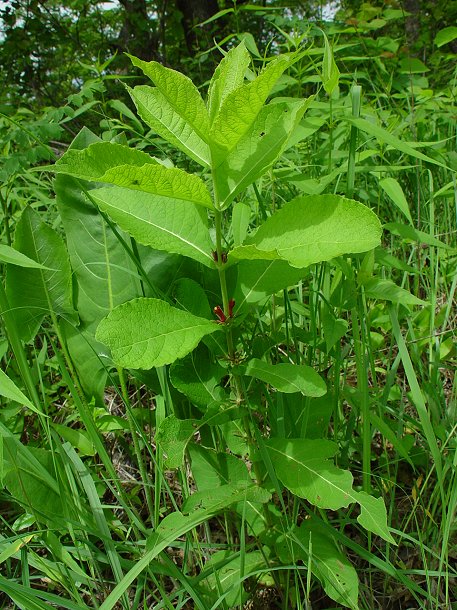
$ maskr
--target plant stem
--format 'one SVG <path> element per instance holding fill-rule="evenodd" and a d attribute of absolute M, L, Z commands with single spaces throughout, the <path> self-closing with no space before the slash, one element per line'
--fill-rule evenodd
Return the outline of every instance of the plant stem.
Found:
<path fill-rule="evenodd" d="M 217 264 L 219 276 L 224 315 L 229 319 L 229 303 L 224 260 L 222 250 L 222 214 L 219 208 L 219 202 L 216 201 L 215 219 L 216 239 Z M 230 377 L 236 397 L 237 404 L 240 405 L 245 402 L 243 386 L 240 376 L 235 373 L 231 372 Z M 226 336 L 228 355 L 229 360 L 233 362 L 235 358 L 235 351 L 232 330 L 229 324 L 226 329 Z M 251 431 L 249 418 L 246 416 L 242 418 L 242 423 L 246 437 L 249 446 L 254 446 L 255 441 Z M 258 486 L 262 481 L 262 475 L 257 462 L 253 460 L 253 469 Z M 266 522 L 270 523 L 270 516 L 267 509 L 264 511 Z M 216 198 L 216 190 L 214 187 L 215 196 Z"/>
<path fill-rule="evenodd" d="M 360 407 L 362 422 L 362 458 L 363 490 L 370 495 L 371 492 L 371 430 L 369 409 L 370 411 L 368 388 L 368 371 L 365 346 L 364 333 L 361 328 L 358 308 L 354 307 L 351 312 L 353 330 L 355 357 L 356 355 L 357 384 L 360 392 Z M 360 296 L 358 300 L 360 308 Z"/>
<path fill-rule="evenodd" d="M 134 419 L 131 410 L 131 405 L 126 382 L 124 370 L 122 367 L 117 367 L 123 401 L 126 408 L 126 413 L 133 444 L 135 456 L 137 460 L 141 478 L 143 483 L 145 497 L 149 513 L 150 518 L 152 522 L 152 527 L 154 527 L 154 505 L 152 499 L 151 491 L 145 466 L 143 461 L 140 447 L 138 441 L 137 432 Z"/>

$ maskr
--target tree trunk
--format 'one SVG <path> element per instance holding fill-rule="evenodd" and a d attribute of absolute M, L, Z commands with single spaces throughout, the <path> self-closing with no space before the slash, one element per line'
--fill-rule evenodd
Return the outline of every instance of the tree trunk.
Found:
<path fill-rule="evenodd" d="M 196 31 L 195 26 L 205 21 L 214 15 L 219 11 L 219 6 L 217 0 L 176 0 L 176 7 L 183 14 L 182 22 L 187 48 L 190 55 L 193 56 L 199 48 L 199 38 Z M 203 29 L 208 33 L 210 28 L 203 26 Z"/>
<path fill-rule="evenodd" d="M 419 37 L 421 24 L 420 20 L 421 6 L 421 0 L 404 0 L 404 8 L 407 12 L 412 13 L 406 19 L 405 25 L 407 42 L 409 46 L 413 45 L 417 41 Z"/>
<path fill-rule="evenodd" d="M 146 0 L 118 0 L 124 9 L 124 22 L 117 41 L 116 46 L 119 50 L 128 52 L 144 60 L 150 60 L 157 59 L 158 43 L 156 34 L 152 29 L 151 22 L 147 13 L 147 9 Z"/>

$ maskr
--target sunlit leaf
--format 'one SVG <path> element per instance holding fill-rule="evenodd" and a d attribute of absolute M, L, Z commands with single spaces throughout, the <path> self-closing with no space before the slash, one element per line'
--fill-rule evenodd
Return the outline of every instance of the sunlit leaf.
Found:
<path fill-rule="evenodd" d="M 122 187 L 105 187 L 91 191 L 91 195 L 99 207 L 105 212 L 125 231 L 131 235 L 140 243 L 157 249 L 190 257 L 212 268 L 214 264 L 211 254 L 213 248 L 207 226 L 208 222 L 206 211 L 200 206 L 196 206 L 188 202 L 177 200 L 170 204 L 163 197 L 140 191 L 136 192 Z"/>
<path fill-rule="evenodd" d="M 181 73 L 166 67 L 154 61 L 146 62 L 130 56 L 133 64 L 141 68 L 146 76 L 152 80 L 157 87 L 139 86 L 129 91 L 136 106 L 140 117 L 162 137 L 204 166 L 210 166 L 210 154 L 207 142 L 209 130 L 209 118 L 205 105 L 197 88 L 189 78 Z"/>
<path fill-rule="evenodd" d="M 157 299 L 139 298 L 123 304 L 115 308 L 100 324 L 97 329 L 96 338 L 110 348 L 113 360 L 119 365 L 127 368 L 140 369 L 148 369 L 165 365 L 185 356 L 195 348 L 203 337 L 216 331 L 218 327 L 216 323 L 175 308 L 163 301 Z"/>
<path fill-rule="evenodd" d="M 294 267 L 306 267 L 314 263 L 328 260 L 345 253 L 363 252 L 380 245 L 381 225 L 375 214 L 363 204 L 335 195 L 322 195 L 297 198 L 287 203 L 262 224 L 254 235 L 246 240 L 244 245 L 233 249 L 229 255 L 231 259 L 262 259 L 266 260 L 285 259 Z"/>
<path fill-rule="evenodd" d="M 240 44 L 229 51 L 221 61 L 217 67 L 211 79 L 208 91 L 208 110 L 211 122 L 216 115 L 228 94 L 237 89 L 243 84 L 246 71 L 250 62 L 250 56 L 243 41 Z"/>

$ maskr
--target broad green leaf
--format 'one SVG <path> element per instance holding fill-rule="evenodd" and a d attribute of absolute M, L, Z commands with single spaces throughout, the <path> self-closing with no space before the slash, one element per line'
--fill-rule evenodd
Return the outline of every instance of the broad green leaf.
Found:
<path fill-rule="evenodd" d="M 411 225 L 413 227 L 413 221 L 406 198 L 400 185 L 397 180 L 391 177 L 387 177 L 380 181 L 379 184 L 386 193 L 397 207 L 406 217 Z"/>
<path fill-rule="evenodd" d="M 93 397 L 97 405 L 104 406 L 104 391 L 107 379 L 109 366 L 105 353 L 106 351 L 105 346 L 95 339 L 95 334 L 96 325 L 86 329 L 86 325 L 82 323 L 77 327 L 63 320 L 61 323 L 61 331 L 69 352 L 73 364 L 76 369 L 81 386 L 86 396 L 90 399 Z"/>
<path fill-rule="evenodd" d="M 340 72 L 335 62 L 331 46 L 330 45 L 327 36 L 323 32 L 324 40 L 324 51 L 322 67 L 322 79 L 324 88 L 327 94 L 331 96 L 333 92 L 338 85 Z"/>
<path fill-rule="evenodd" d="M 157 299 L 139 298 L 116 307 L 100 324 L 97 329 L 96 338 L 110 348 L 114 362 L 126 368 L 141 369 L 148 369 L 165 365 L 185 356 L 193 350 L 204 336 L 215 332 L 218 328 L 216 323 L 172 307 L 167 303 Z"/>
<path fill-rule="evenodd" d="M 16 385 L 7 375 L 4 371 L 0 369 L 0 396 L 4 396 L 10 400 L 17 402 L 28 407 L 32 411 L 36 413 L 41 414 L 41 413 L 33 404 L 22 392 Z"/>
<path fill-rule="evenodd" d="M 226 373 L 223 367 L 211 360 L 205 348 L 200 348 L 174 364 L 170 369 L 170 379 L 173 386 L 185 395 L 196 405 L 201 409 L 206 409 L 211 403 L 218 402 L 222 402 L 225 398 L 225 393 L 219 384 L 222 378 Z"/>
<path fill-rule="evenodd" d="M 229 252 L 228 257 L 229 263 L 233 264 L 239 260 L 260 261 L 277 261 L 282 260 L 277 250 L 267 251 L 258 249 L 256 245 L 251 245 L 245 244 L 235 248 Z"/>
<path fill-rule="evenodd" d="M 34 447 L 24 451 L 21 445 L 8 438 L 4 438 L 4 484 L 14 499 L 26 508 L 28 512 L 36 517 L 38 521 L 55 527 L 59 524 L 63 525 L 66 514 L 63 507 L 64 495 L 59 495 L 59 489 L 56 490 L 54 462 L 52 452 Z M 46 470 L 46 476 L 42 476 L 42 470 Z M 30 462 L 29 455 L 35 460 Z M 51 477 L 52 486 L 48 483 Z M 37 461 L 39 465 L 37 469 L 35 465 Z"/>
<path fill-rule="evenodd" d="M 401 270 L 406 272 L 410 274 L 416 274 L 420 272 L 417 268 L 407 264 L 407 263 L 392 255 L 383 248 L 379 247 L 375 249 L 375 259 L 376 263 L 388 268 L 392 268 Z"/>
<path fill-rule="evenodd" d="M 147 154 L 118 144 L 102 142 L 97 142 L 82 150 L 70 149 L 54 166 L 54 172 L 63 173 L 81 179 L 112 184 L 130 189 L 144 191 L 163 197 L 163 205 L 172 205 L 175 200 L 183 200 L 212 208 L 211 196 L 206 186 L 198 176 L 189 174 L 179 169 L 165 167 L 157 162 Z"/>
<path fill-rule="evenodd" d="M 215 316 L 210 307 L 207 295 L 205 291 L 199 283 L 189 278 L 183 277 L 178 280 L 174 285 L 173 294 L 174 299 L 179 308 L 189 312 L 196 316 L 209 319 L 214 320 Z M 203 341 L 213 353 L 224 353 L 226 346 L 226 339 L 224 330 L 220 326 L 218 331 L 204 338 Z M 219 289 L 218 285 L 215 290 Z"/>
<path fill-rule="evenodd" d="M 180 278 L 174 283 L 173 290 L 173 297 L 179 307 L 195 315 L 200 317 L 213 319 L 214 317 L 209 304 L 208 298 L 205 291 L 200 284 L 190 278 L 184 277 L 185 278 Z"/>
<path fill-rule="evenodd" d="M 202 419 L 179 419 L 173 414 L 165 418 L 159 425 L 155 439 L 163 451 L 166 455 L 166 467 L 171 469 L 181 467 L 184 463 L 184 457 L 187 446 L 193 437 L 203 425 L 219 425 L 224 422 L 233 419 L 236 409 L 236 405 L 230 405 L 225 409 L 221 409 L 220 406 L 213 403 L 215 408 L 207 411 Z M 227 477 L 223 480 L 221 475 L 219 484 L 232 483 L 239 483 L 241 480 L 246 481 L 251 481 L 247 470 L 241 461 L 233 456 L 233 460 L 241 464 L 240 468 L 245 470 L 236 470 L 237 474 L 242 476 L 231 477 Z M 227 474 L 227 463 L 221 472 Z M 200 490 L 206 488 L 206 485 L 198 485 Z M 195 478 L 195 473 L 193 473 L 197 485 L 201 479 Z M 210 484 L 209 488 L 213 488 Z"/>
<path fill-rule="evenodd" d="M 444 164 L 422 153 L 414 148 L 408 143 L 401 140 L 385 129 L 363 118 L 346 117 L 346 120 L 362 131 L 375 138 L 390 145 L 397 150 L 413 157 L 441 167 L 446 167 Z"/>
<path fill-rule="evenodd" d="M 148 154 L 130 147 L 110 142 L 95 142 L 83 149 L 79 149 L 73 146 L 79 146 L 79 141 L 75 140 L 67 151 L 55 164 L 49 168 L 55 173 L 59 173 L 69 175 L 81 179 L 91 181 L 104 181 L 99 179 L 109 170 L 114 167 L 121 166 L 142 167 L 146 165 L 158 165 L 158 162 Z"/>
<path fill-rule="evenodd" d="M 262 259 L 269 260 L 280 258 L 288 261 L 291 266 L 303 268 L 317 262 L 325 261 L 346 253 L 364 252 L 380 244 L 381 226 L 375 214 L 361 203 L 335 195 L 322 195 L 320 196 L 298 197 L 285 205 L 262 224 L 254 235 L 246 240 L 246 245 L 236 248 L 229 253 L 230 259 Z"/>
<path fill-rule="evenodd" d="M 307 116 L 306 118 L 302 119 L 293 132 L 288 140 L 286 145 L 286 149 L 294 148 L 298 143 L 314 134 L 317 131 L 324 125 L 325 125 L 326 121 L 324 117 L 312 116 Z"/>
<path fill-rule="evenodd" d="M 409 291 L 398 286 L 390 280 L 386 280 L 378 278 L 373 278 L 364 284 L 364 291 L 366 296 L 370 298 L 389 301 L 399 304 L 408 305 L 426 305 L 426 302 L 412 295 Z"/>
<path fill-rule="evenodd" d="M 418 74 L 430 71 L 430 69 L 419 59 L 415 57 L 406 57 L 400 61 L 399 69 L 400 73 L 414 74 Z"/>
<path fill-rule="evenodd" d="M 367 530 L 376 534 L 392 544 L 397 544 L 387 528 L 387 514 L 385 505 L 382 498 L 376 498 L 364 492 L 358 492 L 353 494 L 355 499 L 358 502 L 361 508 L 361 512 L 357 519 L 360 524 Z"/>
<path fill-rule="evenodd" d="M 64 226 L 68 250 L 75 280 L 77 285 L 76 297 L 76 305 L 82 325 L 82 330 L 95 333 L 95 329 L 101 319 L 107 315 L 113 307 L 140 295 L 140 286 L 135 267 L 122 245 L 106 224 L 94 205 L 87 201 L 77 180 L 68 176 L 58 176 L 54 182 L 57 206 Z M 121 233 L 124 238 L 128 237 Z"/>
<path fill-rule="evenodd" d="M 20 252 L 16 250 L 10 246 L 4 244 L 0 244 L 0 261 L 4 263 L 8 263 L 14 265 L 27 268 L 46 269 L 50 270 L 32 259 Z"/>
<path fill-rule="evenodd" d="M 144 86 L 135 87 L 130 93 L 142 119 L 149 125 L 162 137 L 204 166 L 210 166 L 210 154 L 207 142 L 209 130 L 209 119 L 206 107 L 197 88 L 187 76 L 164 66 L 156 62 L 146 62 L 130 56 L 133 64 L 141 68 L 146 76 L 150 78 L 156 86 L 155 88 Z"/>
<path fill-rule="evenodd" d="M 122 187 L 105 187 L 91 191 L 91 195 L 99 207 L 105 212 L 125 231 L 131 235 L 140 243 L 157 249 L 190 257 L 209 267 L 214 267 L 214 262 L 211 254 L 213 247 L 209 234 L 207 216 L 206 211 L 201 207 L 179 200 L 175 200 L 172 205 L 165 205 L 162 197 L 140 191 L 136 192 Z"/>
<path fill-rule="evenodd" d="M 153 61 L 147 62 L 129 55 L 133 65 L 138 66 L 149 79 L 153 82 L 156 87 L 181 116 L 198 131 L 203 138 L 207 137 L 209 127 L 209 120 L 205 104 L 197 88 L 190 78 L 179 72 L 164 66 L 157 62 Z"/>
<path fill-rule="evenodd" d="M 332 348 L 346 333 L 348 329 L 348 322 L 343 319 L 339 319 L 334 316 L 332 312 L 329 312 L 327 307 L 325 306 L 322 311 L 321 322 L 322 320 L 322 329 L 323 329 L 327 352 L 328 353 Z"/>
<path fill-rule="evenodd" d="M 291 101 L 274 101 L 262 108 L 257 116 L 244 134 L 237 142 L 214 171 L 215 181 L 220 206 L 225 209 L 239 193 L 265 173 L 268 168 L 273 164 L 285 149 L 288 139 L 299 123 L 308 105 L 308 101 L 295 100 Z"/>
<path fill-rule="evenodd" d="M 440 30 L 435 37 L 435 43 L 437 47 L 440 47 L 451 42 L 457 38 L 457 26 L 450 26 Z"/>
<path fill-rule="evenodd" d="M 180 420 L 173 414 L 164 419 L 160 424 L 155 437 L 155 440 L 166 455 L 165 467 L 172 469 L 181 467 L 184 463 L 184 456 L 186 447 L 189 442 L 197 430 L 195 420 L 191 419 Z"/>
<path fill-rule="evenodd" d="M 260 301 L 266 297 L 288 287 L 294 286 L 299 281 L 305 277 L 307 273 L 305 269 L 299 269 L 292 267 L 284 260 L 252 260 L 248 261 L 240 261 L 237 267 L 238 271 L 237 289 L 235 294 L 236 306 L 236 310 L 242 308 L 245 303 L 255 303 Z"/>
<path fill-rule="evenodd" d="M 104 346 L 95 340 L 95 331 L 98 324 L 114 306 L 141 295 L 141 287 L 136 268 L 123 245 L 107 225 L 95 206 L 88 201 L 82 190 L 83 186 L 76 178 L 61 173 L 54 181 L 57 207 L 64 226 L 68 250 L 73 271 L 73 280 L 76 287 L 75 294 L 76 306 L 80 319 L 79 327 L 63 322 L 61 329 L 84 392 L 101 404 L 107 377 L 107 362 L 101 360 L 99 354 L 104 352 Z M 109 168 L 111 163 L 127 163 L 143 165 L 152 157 L 124 146 L 98 142 L 95 135 L 82 131 L 75 139 L 62 159 L 67 160 L 66 169 L 70 172 L 79 170 L 79 180 L 91 176 L 95 179 Z M 120 237 L 128 242 L 128 236 L 119 229 Z M 142 259 L 143 265 L 148 272 L 149 268 Z M 91 188 L 91 184 L 86 182 L 86 188 Z M 84 146 L 89 147 L 84 150 L 78 150 Z"/>
<path fill-rule="evenodd" d="M 250 476 L 247 467 L 243 460 L 230 453 L 216 451 L 198 444 L 192 444 L 189 448 L 189 452 L 191 460 L 192 475 L 199 491 L 209 490 L 230 483 L 235 483 L 238 481 L 250 481 Z"/>
<path fill-rule="evenodd" d="M 354 567 L 331 539 L 313 527 L 313 524 L 304 522 L 300 527 L 295 527 L 287 536 L 283 536 L 279 543 L 278 554 L 283 564 L 296 563 L 299 559 L 309 566 L 314 575 L 319 579 L 328 596 L 336 602 L 352 609 L 358 610 L 358 588 L 359 582 L 357 573 Z"/>
<path fill-rule="evenodd" d="M 216 167 L 223 161 L 226 156 L 249 130 L 255 121 L 274 85 L 283 72 L 292 64 L 295 59 L 293 55 L 283 55 L 272 60 L 254 81 L 242 85 L 227 95 L 211 126 L 210 137 L 214 143 L 213 150 L 213 162 Z"/>
<path fill-rule="evenodd" d="M 249 361 L 245 367 L 242 367 L 246 375 L 254 377 L 263 381 L 269 384 L 278 391 L 286 393 L 294 393 L 298 392 L 306 396 L 318 397 L 323 395 L 328 391 L 324 381 L 313 368 L 305 365 L 299 365 L 287 363 L 270 364 L 256 358 Z"/>
<path fill-rule="evenodd" d="M 28 206 L 23 212 L 20 220 L 17 224 L 14 243 L 14 248 L 44 267 L 39 269 L 19 267 L 15 265 L 8 265 L 6 287 L 9 304 L 13 310 L 18 332 L 25 341 L 29 341 L 35 334 L 44 317 L 49 314 L 75 319 L 75 314 L 72 304 L 71 270 L 66 249 L 61 237 L 50 227 L 42 222 L 38 214 Z"/>
<path fill-rule="evenodd" d="M 374 272 L 375 254 L 374 249 L 366 253 L 363 258 L 359 269 L 357 273 L 357 284 L 360 285 L 367 283 L 368 281 L 372 279 Z"/>
<path fill-rule="evenodd" d="M 362 510 L 359 521 L 363 527 L 390 542 L 394 541 L 388 531 L 385 508 L 381 508 L 382 499 L 367 500 L 367 494 L 354 491 L 352 487 L 353 478 L 350 472 L 336 467 L 330 459 L 335 455 L 337 447 L 334 443 L 327 440 L 315 439 L 276 439 L 267 440 L 266 445 L 279 480 L 293 493 L 306 499 L 311 503 L 320 508 L 335 510 L 346 507 L 353 502 L 358 502 Z"/>
<path fill-rule="evenodd" d="M 323 508 L 334 510 L 347 506 L 354 501 L 351 497 L 353 493 L 352 486 L 353 478 L 350 472 L 337 468 L 332 460 L 338 448 L 333 442 L 317 439 L 271 439 L 265 442 L 279 480 L 291 491 L 300 497 L 304 498 L 314 505 Z"/>
<path fill-rule="evenodd" d="M 210 167 L 211 157 L 209 147 L 205 140 L 197 132 L 168 101 L 164 95 L 157 89 L 146 85 L 142 85 L 128 90 L 142 120 L 153 129 L 156 133 L 204 167 Z"/>
<path fill-rule="evenodd" d="M 162 198 L 162 205 L 173 205 L 176 200 L 188 201 L 212 209 L 213 207 L 211 196 L 207 187 L 199 177 L 176 168 L 168 168 L 161 165 L 149 165 L 138 167 L 125 165 L 112 168 L 99 178 L 98 182 L 105 182 L 132 189 L 148 192 Z"/>
<path fill-rule="evenodd" d="M 232 551 L 222 550 L 213 554 L 205 564 L 204 569 L 204 573 L 209 575 L 205 578 L 199 581 L 199 590 L 201 590 L 208 608 L 215 607 L 221 595 L 224 595 L 224 602 L 228 608 L 242 607 L 248 598 L 248 594 L 243 586 L 243 579 L 266 565 L 266 559 L 260 551 L 247 552 L 242 555 L 236 554 Z"/>
<path fill-rule="evenodd" d="M 243 41 L 238 46 L 230 50 L 221 61 L 217 67 L 211 79 L 208 91 L 208 109 L 210 121 L 214 119 L 221 106 L 228 94 L 237 89 L 243 84 L 246 71 L 250 63 L 250 56 Z"/>

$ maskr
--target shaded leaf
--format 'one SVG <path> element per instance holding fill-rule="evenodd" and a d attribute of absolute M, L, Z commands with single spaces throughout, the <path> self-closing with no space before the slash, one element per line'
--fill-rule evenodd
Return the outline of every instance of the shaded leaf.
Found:
<path fill-rule="evenodd" d="M 243 460 L 229 453 L 221 452 L 199 445 L 194 444 L 188 448 L 191 459 L 192 474 L 197 486 L 200 491 L 213 489 L 218 486 L 239 481 L 250 481 L 250 476 L 246 466 Z"/>
<path fill-rule="evenodd" d="M 255 358 L 248 362 L 246 366 L 242 367 L 246 375 L 254 377 L 263 381 L 269 384 L 280 392 L 289 393 L 294 393 L 298 392 L 306 396 L 318 397 L 323 395 L 328 391 L 324 381 L 313 368 L 305 365 L 299 365 L 287 363 L 270 364 Z"/>
<path fill-rule="evenodd" d="M 226 371 L 217 363 L 210 359 L 207 349 L 199 348 L 180 361 L 173 364 L 170 370 L 170 379 L 173 386 L 185 395 L 195 404 L 202 409 L 206 409 L 212 402 L 222 402 L 225 398 L 225 392 L 219 384 Z"/>
<path fill-rule="evenodd" d="M 358 576 L 356 570 L 332 540 L 321 532 L 313 528 L 313 524 L 309 524 L 305 522 L 299 527 L 295 527 L 285 540 L 281 541 L 278 550 L 282 563 L 295 563 L 299 560 L 304 562 L 321 582 L 327 595 L 336 602 L 354 610 L 358 610 Z"/>
<path fill-rule="evenodd" d="M 397 180 L 391 177 L 387 177 L 382 180 L 380 180 L 379 184 L 397 207 L 406 217 L 411 225 L 413 225 L 413 222 L 409 208 L 406 198 L 400 185 Z"/>
<path fill-rule="evenodd" d="M 196 431 L 195 420 L 190 419 L 182 420 L 178 419 L 175 415 L 169 415 L 160 424 L 155 439 L 166 455 L 165 467 L 172 469 L 181 467 L 184 463 L 184 456 L 186 447 L 189 442 Z"/>
<path fill-rule="evenodd" d="M 364 292 L 367 297 L 382 300 L 388 301 L 405 305 L 426 305 L 426 302 L 412 295 L 409 291 L 398 286 L 390 280 L 386 280 L 377 278 L 373 278 L 364 284 Z"/>
<path fill-rule="evenodd" d="M 62 175 L 57 177 L 54 182 L 57 205 L 64 227 L 68 250 L 75 280 L 78 288 L 75 295 L 77 309 L 84 330 L 90 330 L 93 334 L 100 320 L 108 314 L 114 306 L 140 295 L 140 286 L 135 267 L 121 243 L 108 227 L 94 205 L 87 201 L 77 180 L 71 177 Z"/>
<path fill-rule="evenodd" d="M 234 245 L 238 246 L 242 244 L 247 234 L 251 216 L 251 209 L 249 205 L 241 201 L 238 201 L 234 203 L 232 210 L 232 219 L 231 223 Z"/>
<path fill-rule="evenodd" d="M 256 303 L 268 296 L 288 287 L 293 286 L 307 275 L 307 271 L 303 269 L 298 269 L 289 265 L 287 261 L 275 259 L 277 260 L 260 260 L 240 261 L 238 265 L 238 276 L 237 287 L 235 296 L 236 304 L 236 309 L 242 308 L 245 303 Z"/>
<path fill-rule="evenodd" d="M 38 269 L 21 267 L 14 265 L 8 265 L 7 273 L 6 290 L 10 305 L 13 310 L 18 331 L 21 337 L 26 341 L 30 340 L 36 332 L 44 317 L 50 313 L 70 319 L 76 318 L 72 303 L 71 271 L 66 248 L 60 236 L 50 227 L 42 222 L 38 214 L 29 207 L 24 210 L 20 220 L 17 224 L 14 243 L 14 248 L 39 263 L 43 267 Z"/>
<path fill-rule="evenodd" d="M 204 572 L 209 575 L 199 582 L 199 588 L 202 592 L 209 608 L 214 606 L 218 601 L 221 595 L 224 595 L 224 601 L 230 609 L 241 605 L 248 599 L 248 595 L 243 586 L 243 579 L 265 566 L 265 559 L 260 551 L 246 552 L 242 558 L 239 554 L 234 556 L 233 551 L 222 550 L 213 554 L 209 560 L 205 563 Z"/>

